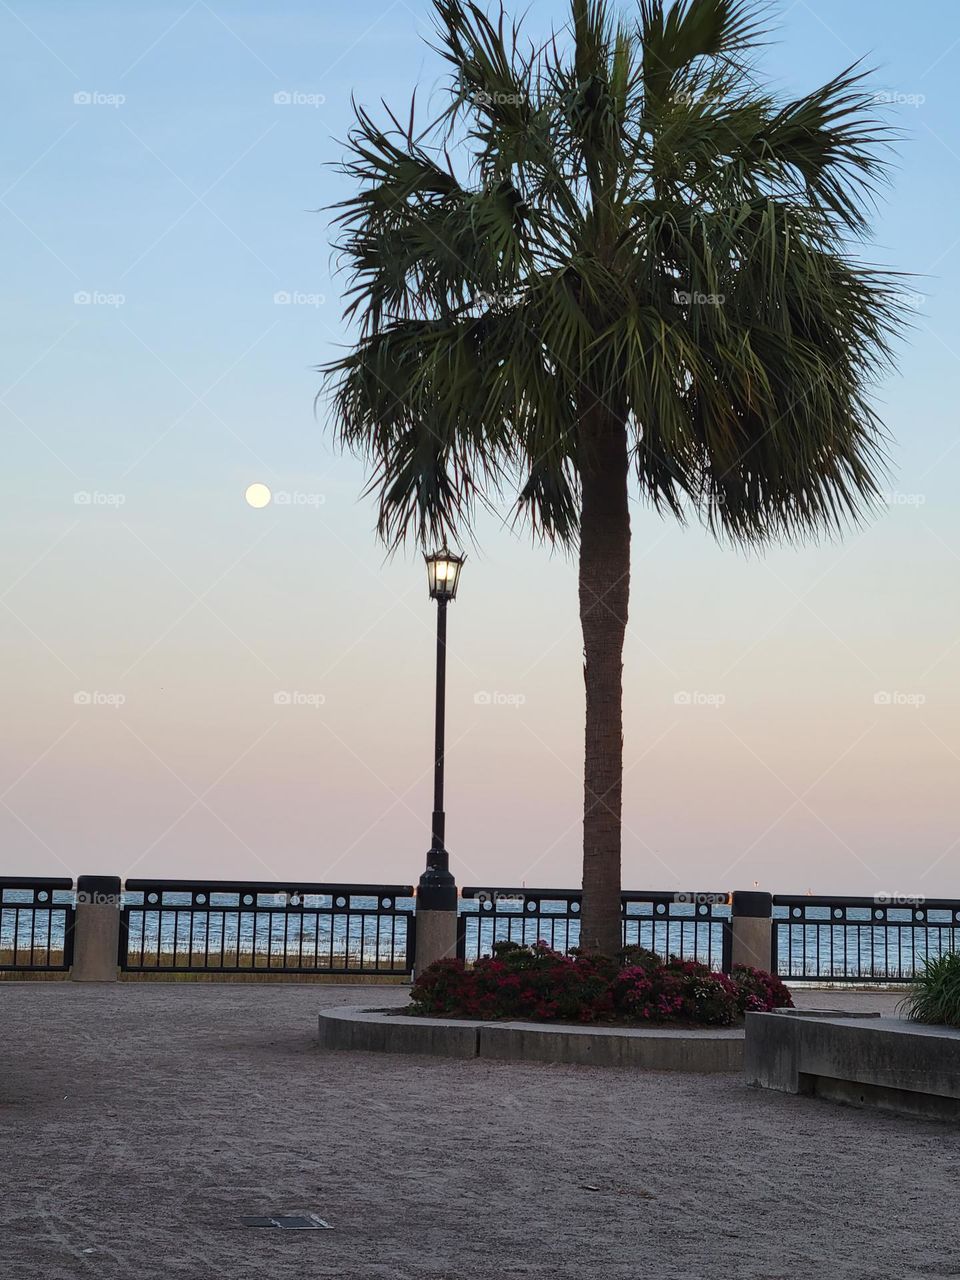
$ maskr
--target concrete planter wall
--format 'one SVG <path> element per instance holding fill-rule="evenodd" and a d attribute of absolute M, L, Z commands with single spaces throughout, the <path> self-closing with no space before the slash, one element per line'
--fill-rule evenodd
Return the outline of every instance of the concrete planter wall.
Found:
<path fill-rule="evenodd" d="M 319 1044 L 326 1050 L 357 1050 L 437 1056 L 583 1065 L 651 1070 L 707 1073 L 739 1071 L 743 1062 L 743 1030 L 735 1028 L 698 1031 L 665 1028 L 643 1029 L 427 1018 L 404 1016 L 370 1008 L 346 1007 L 322 1012 L 319 1017 Z"/>

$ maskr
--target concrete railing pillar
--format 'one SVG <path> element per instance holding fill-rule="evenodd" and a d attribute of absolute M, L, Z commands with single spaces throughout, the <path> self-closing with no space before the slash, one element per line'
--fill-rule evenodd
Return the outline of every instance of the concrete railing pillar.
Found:
<path fill-rule="evenodd" d="M 115 982 L 118 976 L 121 896 L 121 882 L 118 877 L 104 876 L 79 876 L 77 882 L 77 900 L 71 977 L 74 981 L 97 982 Z"/>
<path fill-rule="evenodd" d="M 414 977 L 419 976 L 432 964 L 438 960 L 455 957 L 457 949 L 457 910 L 422 910 L 418 908 L 416 915 L 416 947 Z"/>
<path fill-rule="evenodd" d="M 732 933 L 731 962 L 733 966 L 744 965 L 769 971 L 772 966 L 772 897 L 770 893 L 751 891 L 735 891 L 732 895 L 731 928 Z"/>

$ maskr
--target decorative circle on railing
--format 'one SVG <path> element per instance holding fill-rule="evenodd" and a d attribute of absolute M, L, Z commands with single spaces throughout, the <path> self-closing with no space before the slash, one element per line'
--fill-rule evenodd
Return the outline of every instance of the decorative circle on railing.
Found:
<path fill-rule="evenodd" d="M 346 898 L 342 896 L 336 898 L 336 906 L 341 907 L 346 907 L 347 903 Z"/>
<path fill-rule="evenodd" d="M 392 900 L 388 897 L 384 897 L 381 901 L 381 907 L 384 909 L 389 909 L 392 905 Z"/>
<path fill-rule="evenodd" d="M 292 894 L 289 899 L 289 905 L 294 907 L 298 907 L 302 904 L 302 900 L 299 894 Z"/>
<path fill-rule="evenodd" d="M 884 919 L 884 911 L 881 907 L 875 910 L 875 918 L 880 919 Z"/>
<path fill-rule="evenodd" d="M 535 914 L 538 910 L 538 905 L 536 901 L 532 900 L 528 900 L 525 905 L 527 911 Z"/>
<path fill-rule="evenodd" d="M 47 891 L 43 890 L 37 891 L 37 900 L 42 902 L 47 900 Z"/>
<path fill-rule="evenodd" d="M 666 910 L 666 905 L 663 903 L 657 903 L 655 909 L 658 914 L 664 914 Z"/>
<path fill-rule="evenodd" d="M 839 907 L 836 907 L 833 914 L 835 918 L 842 918 L 843 914 L 843 909 Z"/>
<path fill-rule="evenodd" d="M 709 912 L 709 908 L 707 904 L 700 904 L 697 909 L 699 915 L 707 915 Z"/>
<path fill-rule="evenodd" d="M 253 896 L 249 894 L 245 894 L 243 897 L 243 903 L 246 905 L 253 905 Z"/>
<path fill-rule="evenodd" d="M 157 903 L 159 899 L 159 895 L 155 892 L 150 892 L 147 896 L 147 901 L 151 903 Z"/>
<path fill-rule="evenodd" d="M 203 893 L 196 893 L 194 899 L 195 903 L 201 905 L 206 902 L 206 895 Z"/>
<path fill-rule="evenodd" d="M 798 907 L 794 907 L 792 910 L 792 915 L 797 918 L 801 917 L 802 913 L 802 908 Z"/>
<path fill-rule="evenodd" d="M 922 921 L 924 918 L 925 912 L 921 909 L 917 909 L 914 914 L 916 920 Z"/>
<path fill-rule="evenodd" d="M 574 901 L 569 904 L 570 911 L 573 913 L 580 912 L 580 902 Z M 958 913 L 958 919 L 960 919 L 960 913 Z"/>
<path fill-rule="evenodd" d="M 491 898 L 482 898 L 481 901 L 482 908 L 487 911 L 492 910 L 494 904 Z"/>

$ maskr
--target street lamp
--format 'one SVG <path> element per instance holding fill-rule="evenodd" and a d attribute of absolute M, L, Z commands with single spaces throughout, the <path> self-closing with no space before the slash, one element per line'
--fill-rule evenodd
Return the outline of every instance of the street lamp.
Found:
<path fill-rule="evenodd" d="M 445 847 L 444 780 L 445 682 L 446 664 L 446 605 L 455 598 L 464 557 L 444 548 L 425 556 L 430 597 L 437 601 L 437 639 L 434 786 L 434 799 L 431 829 L 432 837 L 425 871 L 420 877 L 418 893 L 418 910 L 456 911 L 457 895 L 455 881 L 449 870 L 448 854 Z"/>

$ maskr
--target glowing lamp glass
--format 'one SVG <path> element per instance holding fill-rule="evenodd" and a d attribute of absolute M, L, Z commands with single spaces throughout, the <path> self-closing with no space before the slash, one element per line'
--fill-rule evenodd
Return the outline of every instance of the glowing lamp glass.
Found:
<path fill-rule="evenodd" d="M 425 557 L 428 575 L 429 596 L 434 599 L 446 601 L 453 600 L 456 595 L 461 570 L 465 557 L 454 553 L 445 547 Z"/>

